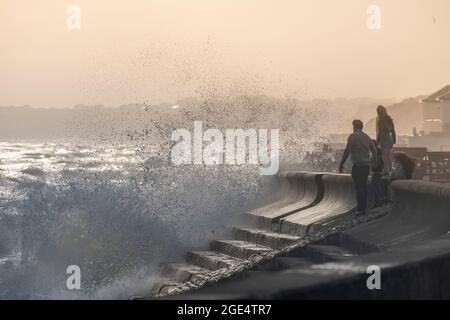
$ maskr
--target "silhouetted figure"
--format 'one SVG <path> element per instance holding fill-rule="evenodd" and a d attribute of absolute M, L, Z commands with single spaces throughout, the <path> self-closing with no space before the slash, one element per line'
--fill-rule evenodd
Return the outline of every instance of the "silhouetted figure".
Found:
<path fill-rule="evenodd" d="M 415 169 L 416 165 L 415 159 L 411 158 L 406 154 L 402 152 L 395 153 L 393 158 L 394 168 L 390 175 L 391 180 L 407 180 L 412 179 L 413 173 Z"/>
<path fill-rule="evenodd" d="M 371 139 L 367 134 L 363 132 L 363 122 L 360 120 L 353 120 L 353 133 L 348 138 L 347 144 L 339 167 L 339 172 L 342 173 L 344 165 L 350 154 L 352 162 L 352 171 L 351 173 L 356 191 L 357 201 L 357 214 L 364 214 L 367 208 L 367 184 L 372 158 L 376 158 L 377 153 L 376 148 Z"/>
<path fill-rule="evenodd" d="M 387 181 L 388 185 L 393 181 L 398 180 L 411 180 L 416 166 L 416 160 L 410 157 L 402 152 L 396 152 L 393 157 L 393 162 L 394 168 L 392 172 L 391 172 Z M 387 200 L 392 202 L 392 192 L 391 188 L 387 188 Z"/>
<path fill-rule="evenodd" d="M 395 128 L 392 117 L 388 113 L 384 106 L 379 105 L 377 108 L 378 115 L 376 121 L 376 135 L 377 145 L 379 145 L 382 150 L 383 155 L 384 167 L 384 174 L 388 175 L 392 168 L 392 151 L 393 147 L 396 143 L 396 135 Z"/>
<path fill-rule="evenodd" d="M 377 156 L 372 158 L 372 162 L 371 166 L 372 172 L 372 186 L 374 193 L 375 202 L 374 207 L 379 207 L 383 205 L 386 201 L 386 197 L 382 185 L 382 179 L 384 167 L 384 162 L 382 156 L 382 150 L 378 147 L 376 147 L 377 152 Z M 377 146 L 377 140 L 372 140 L 374 146 Z"/>

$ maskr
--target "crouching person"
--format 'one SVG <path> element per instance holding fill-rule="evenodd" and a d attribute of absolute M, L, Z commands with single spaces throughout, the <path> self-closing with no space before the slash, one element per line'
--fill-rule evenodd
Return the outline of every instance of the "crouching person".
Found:
<path fill-rule="evenodd" d="M 392 202 L 393 198 L 392 191 L 390 187 L 391 182 L 397 180 L 409 180 L 413 178 L 413 174 L 416 167 L 416 160 L 410 157 L 403 152 L 396 152 L 393 157 L 393 170 L 390 174 L 386 179 L 382 178 L 385 182 L 387 194 L 386 202 Z"/>
<path fill-rule="evenodd" d="M 408 180 L 412 179 L 414 171 L 416 167 L 416 160 L 410 157 L 403 152 L 398 152 L 394 154 L 393 161 L 394 170 L 390 174 L 391 180 Z"/>

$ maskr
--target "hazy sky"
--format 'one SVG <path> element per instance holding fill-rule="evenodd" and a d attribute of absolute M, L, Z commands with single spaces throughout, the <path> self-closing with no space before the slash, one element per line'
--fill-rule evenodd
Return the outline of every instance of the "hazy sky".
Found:
<path fill-rule="evenodd" d="M 123 103 L 149 101 L 153 102 L 168 101 L 197 94 L 207 89 L 233 90 L 245 93 L 257 92 L 278 95 L 288 94 L 306 98 L 359 97 L 404 97 L 430 93 L 450 83 L 450 0 L 370 0 L 132 0 L 75 0 L 71 1 L 49 0 L 0 0 L 0 105 L 24 105 L 59 107 L 72 106 L 76 103 L 118 105 Z M 66 25 L 67 5 L 76 4 L 81 8 L 81 30 L 70 31 Z M 369 16 L 366 11 L 370 4 L 377 4 L 381 10 L 381 30 L 368 30 L 366 23 Z"/>

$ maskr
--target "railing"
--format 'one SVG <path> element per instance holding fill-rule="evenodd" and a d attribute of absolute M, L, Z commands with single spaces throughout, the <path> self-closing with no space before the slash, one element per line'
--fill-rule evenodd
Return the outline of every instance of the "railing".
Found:
<path fill-rule="evenodd" d="M 413 175 L 413 179 L 441 182 L 450 182 L 450 152 L 430 152 L 425 148 L 395 147 L 392 152 L 403 152 L 417 161 L 417 165 Z M 324 156 L 322 152 L 314 152 L 309 154 L 305 161 L 312 165 L 312 169 L 323 171 L 336 172 L 344 150 L 329 150 L 328 156 Z M 350 172 L 350 161 L 347 161 L 345 172 Z"/>
<path fill-rule="evenodd" d="M 417 161 L 417 167 L 414 174 L 414 179 L 423 179 L 437 182 L 441 181 L 445 182 L 450 181 L 450 152 L 430 152 L 425 148 L 394 148 L 394 152 L 399 151 L 404 152 L 411 157 L 415 158 Z"/>
<path fill-rule="evenodd" d="M 425 176 L 430 178 L 428 180 L 435 181 L 450 181 L 450 152 L 427 152 L 427 159 L 425 162 Z"/>

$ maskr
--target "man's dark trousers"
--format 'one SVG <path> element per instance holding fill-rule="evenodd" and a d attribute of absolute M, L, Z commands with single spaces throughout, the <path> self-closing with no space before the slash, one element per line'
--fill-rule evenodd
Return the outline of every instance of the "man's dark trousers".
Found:
<path fill-rule="evenodd" d="M 353 165 L 352 169 L 352 173 L 351 173 L 356 191 L 357 201 L 357 210 L 360 212 L 365 212 L 367 208 L 367 196 L 368 192 L 367 187 L 368 178 L 370 171 L 370 167 L 365 165 Z"/>

